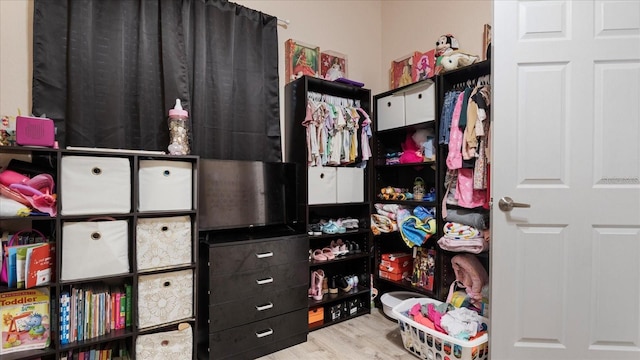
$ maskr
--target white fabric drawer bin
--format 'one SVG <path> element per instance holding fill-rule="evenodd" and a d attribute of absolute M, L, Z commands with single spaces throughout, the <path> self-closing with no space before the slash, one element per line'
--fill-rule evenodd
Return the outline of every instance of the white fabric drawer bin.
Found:
<path fill-rule="evenodd" d="M 435 121 L 435 84 L 431 81 L 427 81 L 419 87 L 408 90 L 404 93 L 405 101 L 405 125 L 411 125 L 431 121 Z"/>
<path fill-rule="evenodd" d="M 192 192 L 192 188 L 193 184 L 192 179 L 193 173 L 192 162 L 163 160 L 140 160 L 139 167 L 139 200 L 138 211 L 188 210 L 191 210 L 193 201 Z"/>
<path fill-rule="evenodd" d="M 192 270 L 181 270 L 172 272 L 148 275 L 140 275 L 138 282 L 138 326 L 141 328 L 147 328 L 189 318 L 193 316 L 193 274 Z"/>
<path fill-rule="evenodd" d="M 401 127 L 405 125 L 405 102 L 403 93 L 397 93 L 399 94 L 394 94 L 378 99 L 376 104 L 377 116 L 377 131 Z"/>
<path fill-rule="evenodd" d="M 139 218 L 136 227 L 136 247 L 137 269 L 140 271 L 173 266 L 188 265 L 192 263 L 192 233 L 191 220 L 189 216 L 177 216 L 175 217 L 147 218 Z"/>
<path fill-rule="evenodd" d="M 337 194 L 336 179 L 336 168 L 330 167 L 308 167 L 308 204 L 323 204 L 336 203 Z"/>
<path fill-rule="evenodd" d="M 337 167 L 337 203 L 364 202 L 364 169 L 360 168 L 342 167 Z"/>
<path fill-rule="evenodd" d="M 180 324 L 179 330 L 177 330 L 141 335 L 136 338 L 136 344 L 135 349 L 136 355 L 136 359 L 141 360 L 165 360 L 188 359 L 192 359 L 193 347 L 193 340 L 192 329 L 189 324 Z"/>
<path fill-rule="evenodd" d="M 62 257 L 61 280 L 72 280 L 113 275 L 130 272 L 128 249 L 128 222 L 124 220 L 108 221 L 65 222 L 62 227 Z"/>
<path fill-rule="evenodd" d="M 130 159 L 126 158 L 86 156 L 63 156 L 61 160 L 61 214 L 66 215 L 120 213 L 129 213 L 131 209 L 131 174 Z"/>

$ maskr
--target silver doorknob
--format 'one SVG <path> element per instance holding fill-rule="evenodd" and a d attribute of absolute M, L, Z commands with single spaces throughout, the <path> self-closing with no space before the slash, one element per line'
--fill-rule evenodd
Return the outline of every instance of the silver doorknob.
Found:
<path fill-rule="evenodd" d="M 501 211 L 507 212 L 511 211 L 514 207 L 531 208 L 530 204 L 521 203 L 517 203 L 513 201 L 510 197 L 504 197 L 499 200 L 499 207 Z"/>

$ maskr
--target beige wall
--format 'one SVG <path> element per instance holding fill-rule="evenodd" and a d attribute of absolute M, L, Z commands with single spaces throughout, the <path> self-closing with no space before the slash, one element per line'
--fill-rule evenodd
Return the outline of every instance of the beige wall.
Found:
<path fill-rule="evenodd" d="M 19 108 L 23 115 L 29 114 L 31 110 L 32 51 L 33 0 L 0 0 L 0 115 L 16 115 Z"/>
<path fill-rule="evenodd" d="M 475 54 L 481 54 L 483 24 L 492 22 L 491 0 L 297 0 L 236 0 L 238 4 L 290 21 L 289 26 L 278 26 L 280 62 L 280 86 L 284 87 L 284 42 L 290 38 L 319 46 L 323 50 L 333 50 L 347 54 L 349 77 L 362 82 L 375 94 L 388 90 L 388 72 L 391 61 L 416 50 L 427 50 L 433 48 L 438 37 L 444 33 L 452 33 L 459 39 L 462 50 Z M 19 107 L 24 115 L 31 111 L 32 46 L 32 24 L 33 0 L 0 0 L 0 114 L 15 115 Z"/>
<path fill-rule="evenodd" d="M 449 33 L 455 36 L 460 45 L 460 50 L 476 55 L 482 55 L 483 24 L 492 24 L 492 0 L 384 0 L 382 4 L 383 29 L 381 43 L 383 81 L 387 89 L 389 88 L 388 76 L 391 62 L 415 51 L 426 51 L 435 48 L 435 43 L 440 35 Z"/>

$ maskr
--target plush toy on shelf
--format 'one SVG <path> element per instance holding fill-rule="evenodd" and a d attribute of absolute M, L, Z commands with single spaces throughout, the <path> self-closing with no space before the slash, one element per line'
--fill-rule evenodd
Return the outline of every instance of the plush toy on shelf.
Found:
<path fill-rule="evenodd" d="M 440 63 L 444 71 L 449 71 L 473 64 L 479 60 L 479 56 L 472 55 L 457 51 L 453 51 L 441 57 Z"/>
<path fill-rule="evenodd" d="M 440 36 L 436 42 L 436 49 L 435 56 L 440 57 L 445 55 L 459 48 L 459 44 L 457 39 L 451 34 L 446 34 Z"/>
<path fill-rule="evenodd" d="M 459 50 L 460 46 L 458 41 L 452 34 L 446 34 L 440 36 L 436 42 L 436 49 L 435 56 L 437 57 L 436 62 L 436 74 L 439 74 L 448 71 L 454 70 L 474 63 L 479 61 L 480 57 L 475 55 L 471 55 Z"/>

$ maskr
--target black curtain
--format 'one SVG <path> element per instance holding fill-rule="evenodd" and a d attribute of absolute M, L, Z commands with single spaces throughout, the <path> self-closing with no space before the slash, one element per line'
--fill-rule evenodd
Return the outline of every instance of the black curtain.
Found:
<path fill-rule="evenodd" d="M 33 113 L 54 119 L 57 129 L 57 139 L 61 146 L 82 146 L 166 151 L 169 140 L 167 115 L 178 97 L 189 112 L 191 132 L 191 153 L 206 158 L 269 161 L 281 161 L 280 125 L 279 114 L 277 18 L 222 0 L 35 0 L 34 39 Z"/>

